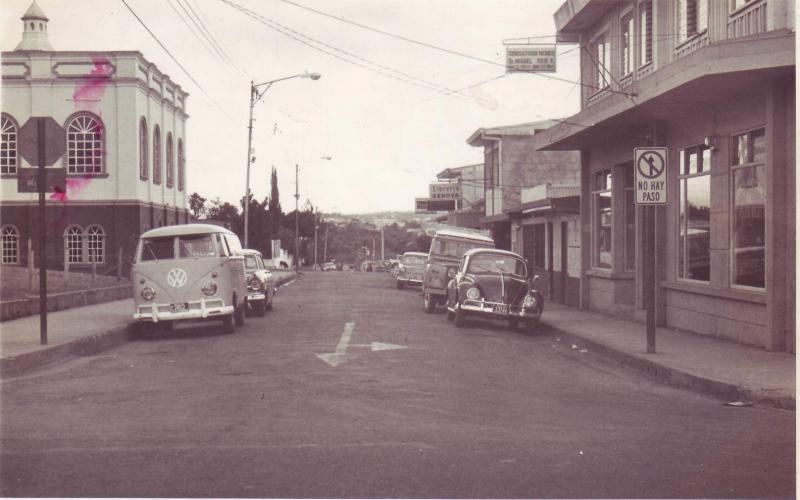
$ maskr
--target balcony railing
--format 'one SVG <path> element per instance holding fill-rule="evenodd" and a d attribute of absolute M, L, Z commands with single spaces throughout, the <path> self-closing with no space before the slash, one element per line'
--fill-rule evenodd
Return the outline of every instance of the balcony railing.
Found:
<path fill-rule="evenodd" d="M 675 48 L 675 58 L 677 59 L 689 55 L 702 47 L 708 45 L 709 41 L 707 31 L 693 37 Z"/>
<path fill-rule="evenodd" d="M 743 8 L 731 14 L 728 21 L 727 34 L 728 38 L 736 38 L 743 37 L 760 33 L 767 31 L 767 0 L 761 0 L 748 4 Z"/>

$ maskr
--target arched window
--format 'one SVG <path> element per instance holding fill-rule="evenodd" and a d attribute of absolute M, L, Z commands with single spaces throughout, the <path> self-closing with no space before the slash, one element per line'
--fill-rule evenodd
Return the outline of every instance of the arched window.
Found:
<path fill-rule="evenodd" d="M 19 264 L 19 233 L 15 226 L 8 225 L 3 227 L 0 233 L 0 242 L 2 253 L 2 264 Z"/>
<path fill-rule="evenodd" d="M 168 132 L 166 142 L 166 184 L 168 188 L 173 187 L 174 183 L 174 170 L 173 147 L 173 143 L 172 134 Z"/>
<path fill-rule="evenodd" d="M 79 114 L 71 119 L 66 126 L 67 134 L 67 147 L 68 173 L 86 174 L 103 173 L 103 125 L 99 118 L 89 114 Z"/>
<path fill-rule="evenodd" d="M 185 160 L 184 156 L 183 143 L 182 139 L 178 139 L 177 153 L 178 171 L 177 173 L 178 177 L 177 181 L 178 185 L 178 190 L 182 192 L 184 188 L 185 164 Z"/>
<path fill-rule="evenodd" d="M 86 261 L 90 263 L 94 262 L 101 264 L 105 262 L 104 256 L 105 254 L 105 234 L 103 230 L 100 226 L 94 225 L 87 228 L 86 232 L 87 248 L 87 257 Z"/>
<path fill-rule="evenodd" d="M 160 129 L 158 125 L 155 125 L 153 132 L 153 183 L 156 184 L 161 184 L 161 148 Z"/>
<path fill-rule="evenodd" d="M 0 118 L 0 174 L 17 174 L 17 139 L 18 127 L 15 121 L 9 115 L 2 114 Z"/>
<path fill-rule="evenodd" d="M 139 139 L 139 148 L 140 178 L 143 180 L 147 180 L 149 175 L 148 162 L 149 151 L 148 146 L 148 133 L 146 120 L 143 116 L 140 120 Z"/>
<path fill-rule="evenodd" d="M 83 229 L 79 226 L 69 226 L 65 232 L 65 242 L 67 249 L 67 257 L 69 263 L 83 263 Z"/>

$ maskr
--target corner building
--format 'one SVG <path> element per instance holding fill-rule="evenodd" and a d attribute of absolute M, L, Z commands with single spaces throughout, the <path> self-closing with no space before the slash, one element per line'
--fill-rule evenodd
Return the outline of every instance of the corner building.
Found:
<path fill-rule="evenodd" d="M 38 193 L 18 193 L 18 170 L 32 166 L 19 154 L 18 132 L 32 116 L 50 116 L 65 129 L 67 152 L 53 167 L 66 168 L 67 184 L 66 194 L 47 194 L 48 268 L 61 268 L 66 258 L 71 269 L 86 267 L 96 262 L 99 268 L 115 266 L 118 249 L 123 248 L 123 261 L 131 260 L 138 235 L 153 227 L 188 222 L 186 154 L 186 102 L 188 94 L 137 51 L 53 51 L 47 37 L 48 17 L 34 1 L 22 18 L 23 26 L 22 40 L 14 50 L 2 52 L 2 141 L 0 155 L 0 233 L 3 265 L 25 265 L 29 240 L 35 250 L 38 233 Z"/>
<path fill-rule="evenodd" d="M 567 0 L 554 15 L 558 41 L 581 44 L 581 111 L 538 136 L 538 147 L 545 150 L 577 150 L 581 152 L 581 307 L 638 319 L 644 319 L 644 208 L 634 205 L 634 147 L 660 146 L 668 148 L 667 175 L 668 204 L 656 208 L 657 324 L 777 350 L 794 351 L 795 313 L 795 5 L 793 0 Z"/>

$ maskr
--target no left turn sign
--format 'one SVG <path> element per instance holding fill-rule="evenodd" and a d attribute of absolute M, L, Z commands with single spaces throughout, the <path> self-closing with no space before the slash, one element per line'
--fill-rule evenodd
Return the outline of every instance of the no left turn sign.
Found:
<path fill-rule="evenodd" d="M 634 148 L 635 187 L 635 205 L 663 205 L 668 203 L 667 178 L 667 148 L 661 147 L 653 147 L 649 148 Z"/>

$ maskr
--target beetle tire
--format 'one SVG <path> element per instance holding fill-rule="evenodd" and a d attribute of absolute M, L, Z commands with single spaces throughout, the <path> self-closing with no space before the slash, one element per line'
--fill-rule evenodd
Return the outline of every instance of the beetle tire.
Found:
<path fill-rule="evenodd" d="M 256 316 L 261 317 L 265 316 L 266 312 L 266 305 L 264 301 L 259 301 L 255 303 L 254 302 L 253 309 Z"/>
<path fill-rule="evenodd" d="M 454 325 L 459 328 L 463 327 L 465 323 L 465 314 L 457 302 L 455 305 L 455 311 L 453 321 Z"/>
<path fill-rule="evenodd" d="M 431 314 L 435 312 L 436 304 L 434 300 L 429 293 L 423 293 L 423 303 L 424 309 L 426 313 Z"/>

